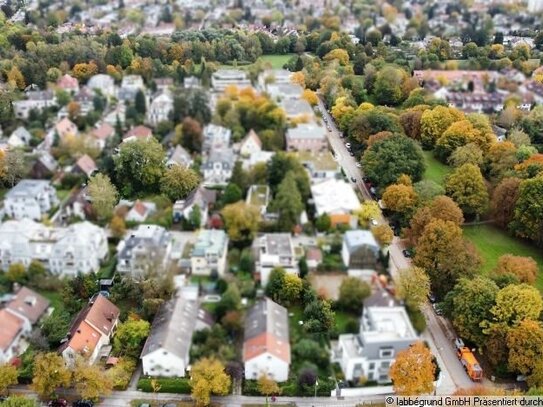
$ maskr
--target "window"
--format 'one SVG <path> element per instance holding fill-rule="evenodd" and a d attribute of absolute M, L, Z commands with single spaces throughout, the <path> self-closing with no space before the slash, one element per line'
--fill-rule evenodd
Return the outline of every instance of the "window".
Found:
<path fill-rule="evenodd" d="M 379 352 L 380 359 L 381 358 L 392 358 L 394 354 L 394 349 L 390 347 L 388 348 L 381 348 Z"/>
<path fill-rule="evenodd" d="M 375 362 L 370 362 L 368 368 L 370 370 L 374 370 L 375 368 Z"/>

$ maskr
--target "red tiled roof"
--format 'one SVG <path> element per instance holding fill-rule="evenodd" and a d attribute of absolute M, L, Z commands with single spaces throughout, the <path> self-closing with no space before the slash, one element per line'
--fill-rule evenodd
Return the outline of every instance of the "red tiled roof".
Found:
<path fill-rule="evenodd" d="M 0 312 L 0 349 L 4 350 L 8 349 L 22 329 L 24 322 L 21 318 L 18 317 L 3 308 Z"/>
<path fill-rule="evenodd" d="M 47 310 L 50 304 L 48 300 L 39 294 L 26 287 L 22 287 L 16 294 L 14 298 L 8 303 L 7 308 L 27 318 L 31 324 L 35 324 L 43 315 Z"/>
<path fill-rule="evenodd" d="M 76 166 L 83 172 L 88 176 L 90 176 L 97 168 L 97 167 L 94 161 L 91 157 L 86 154 L 77 159 Z"/>
<path fill-rule="evenodd" d="M 114 129 L 110 124 L 106 123 L 102 123 L 98 128 L 94 129 L 91 133 L 92 136 L 98 139 L 106 139 L 114 134 L 115 130 Z"/>
<path fill-rule="evenodd" d="M 131 137 L 142 138 L 146 138 L 152 136 L 152 130 L 149 128 L 145 126 L 140 125 L 135 127 L 130 130 L 125 134 L 124 139 L 130 138 Z"/>
<path fill-rule="evenodd" d="M 287 341 L 283 341 L 270 333 L 263 332 L 263 333 L 244 342 L 243 351 L 243 361 L 245 362 L 265 353 L 269 353 L 284 361 L 290 365 L 290 345 Z"/>

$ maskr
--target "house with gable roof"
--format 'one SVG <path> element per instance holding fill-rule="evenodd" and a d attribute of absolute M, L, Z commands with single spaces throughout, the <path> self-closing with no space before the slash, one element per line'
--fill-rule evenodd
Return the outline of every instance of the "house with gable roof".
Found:
<path fill-rule="evenodd" d="M 243 361 L 246 380 L 256 380 L 264 375 L 273 380 L 280 382 L 288 380 L 289 369 L 291 358 L 289 336 L 289 325 L 287 309 L 268 298 L 261 298 L 248 310 L 245 322 L 245 333 L 243 347 Z"/>

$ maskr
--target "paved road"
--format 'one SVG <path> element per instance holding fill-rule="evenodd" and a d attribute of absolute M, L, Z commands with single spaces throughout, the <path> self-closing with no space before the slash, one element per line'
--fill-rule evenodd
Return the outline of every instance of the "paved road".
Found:
<path fill-rule="evenodd" d="M 469 379 L 456 355 L 452 342 L 454 333 L 445 319 L 436 315 L 432 308 L 428 306 L 423 310 L 427 323 L 427 330 L 422 336 L 430 345 L 440 364 L 443 374 L 442 383 L 437 393 L 450 394 L 457 388 L 464 388 L 471 387 L 475 384 Z M 328 134 L 328 140 L 340 165 L 349 179 L 353 177 L 357 180 L 356 185 L 365 199 L 372 199 L 362 179 L 362 173 L 356 165 L 356 159 L 350 155 L 344 144 L 344 140 L 332 117 L 326 110 L 323 102 L 319 98 L 319 107 L 331 130 Z M 396 237 L 389 248 L 390 256 L 390 271 L 393 279 L 397 279 L 398 271 L 410 267 L 411 261 L 403 256 L 402 251 L 405 248 L 400 238 Z M 386 218 L 380 218 L 377 222 L 386 222 Z"/>

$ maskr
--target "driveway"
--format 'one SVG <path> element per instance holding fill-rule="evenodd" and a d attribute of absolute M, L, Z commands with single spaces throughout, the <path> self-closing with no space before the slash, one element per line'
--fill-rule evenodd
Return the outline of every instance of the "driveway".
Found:
<path fill-rule="evenodd" d="M 309 281 L 316 292 L 328 299 L 336 301 L 339 297 L 339 289 L 342 282 L 347 276 L 346 274 L 342 273 L 330 273 L 322 274 L 312 273 L 309 277 Z"/>

